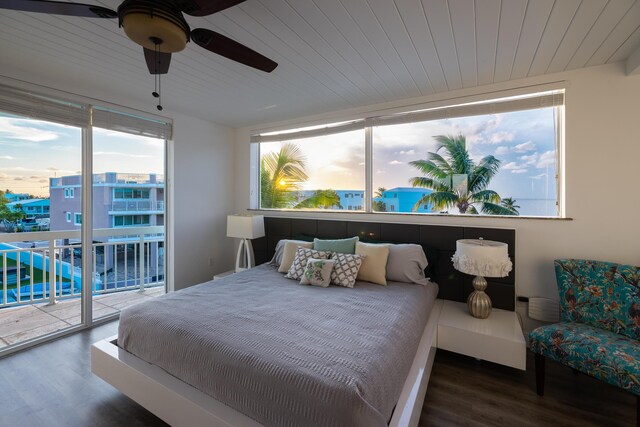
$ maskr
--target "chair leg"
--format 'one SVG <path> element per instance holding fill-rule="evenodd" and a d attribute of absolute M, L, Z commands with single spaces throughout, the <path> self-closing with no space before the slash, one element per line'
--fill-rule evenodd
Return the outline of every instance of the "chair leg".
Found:
<path fill-rule="evenodd" d="M 543 396 L 544 394 L 545 365 L 546 358 L 542 355 L 536 353 L 535 356 L 536 381 L 536 391 L 539 396 Z"/>

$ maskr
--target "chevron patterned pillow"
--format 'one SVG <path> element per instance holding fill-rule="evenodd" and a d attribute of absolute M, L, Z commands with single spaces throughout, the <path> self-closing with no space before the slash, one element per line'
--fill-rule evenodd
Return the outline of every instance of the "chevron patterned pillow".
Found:
<path fill-rule="evenodd" d="M 331 259 L 336 261 L 331 275 L 331 283 L 348 288 L 353 288 L 360 268 L 364 259 L 365 255 L 339 253 L 333 252 L 331 255 Z"/>

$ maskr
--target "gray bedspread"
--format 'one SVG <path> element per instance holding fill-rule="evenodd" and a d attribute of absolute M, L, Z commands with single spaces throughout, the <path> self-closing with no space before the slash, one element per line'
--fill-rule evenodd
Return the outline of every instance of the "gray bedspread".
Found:
<path fill-rule="evenodd" d="M 437 293 L 436 284 L 426 286 L 391 282 L 387 287 L 361 282 L 352 289 L 331 286 L 327 288 L 304 286 L 282 276 L 273 266 L 263 265 L 256 268 L 169 294 L 126 309 L 121 312 L 118 335 L 118 346 L 155 365 L 207 394 L 267 426 L 384 426 L 388 423 L 416 351 L 418 343 Z"/>

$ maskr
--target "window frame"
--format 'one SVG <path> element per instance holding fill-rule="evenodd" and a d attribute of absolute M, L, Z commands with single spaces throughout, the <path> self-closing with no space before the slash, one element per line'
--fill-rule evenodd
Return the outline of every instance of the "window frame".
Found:
<path fill-rule="evenodd" d="M 365 132 L 365 173 L 364 210 L 357 213 L 384 215 L 411 215 L 480 218 L 535 219 L 545 219 L 560 220 L 567 219 L 565 201 L 565 164 L 564 160 L 565 146 L 565 111 L 567 86 L 566 82 L 557 82 L 528 88 L 513 89 L 495 92 L 490 94 L 479 94 L 453 100 L 442 100 L 424 104 L 400 107 L 390 111 L 372 112 L 361 118 L 357 118 L 348 122 L 344 121 L 335 126 L 319 123 L 309 129 L 309 137 L 323 135 L 322 131 L 326 130 L 325 135 L 340 133 L 340 128 L 344 127 L 346 131 L 357 129 L 361 124 Z M 435 212 L 406 212 L 374 211 L 373 206 L 373 128 L 381 123 L 388 124 L 406 123 L 460 117 L 466 117 L 531 110 L 548 107 L 555 108 L 555 150 L 556 216 L 466 214 L 454 214 Z M 252 131 L 250 139 L 251 143 L 250 157 L 252 178 L 250 192 L 250 210 L 273 212 L 307 212 L 320 213 L 324 215 L 357 212 L 337 209 L 323 209 L 265 208 L 261 207 L 260 193 L 261 143 L 267 142 L 292 140 L 287 135 L 295 135 L 297 139 L 304 138 L 305 128 L 295 130 L 295 124 L 285 128 L 264 130 L 264 134 L 258 129 Z M 489 111 L 445 117 L 437 117 L 440 111 L 459 110 L 477 111 L 487 107 Z M 517 105 L 515 109 L 505 109 L 503 105 Z M 421 120 L 420 117 L 428 117 L 434 113 L 436 117 Z M 541 105 L 535 105 L 538 100 Z M 415 120 L 409 119 L 413 115 Z"/>

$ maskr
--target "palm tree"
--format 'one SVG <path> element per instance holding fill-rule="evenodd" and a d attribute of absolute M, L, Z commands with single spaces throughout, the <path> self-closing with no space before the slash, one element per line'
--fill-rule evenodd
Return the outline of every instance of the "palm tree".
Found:
<path fill-rule="evenodd" d="M 386 212 L 386 204 L 380 200 L 373 200 L 373 210 L 377 212 Z M 384 193 L 387 189 L 383 187 L 379 187 L 377 191 L 374 194 L 374 199 L 381 198 L 382 198 Z"/>
<path fill-rule="evenodd" d="M 299 190 L 300 184 L 309 178 L 305 172 L 306 160 L 300 149 L 297 145 L 290 143 L 285 143 L 278 152 L 269 153 L 262 156 L 260 173 L 261 183 L 261 208 L 285 208 L 290 206 L 295 203 L 295 192 Z"/>
<path fill-rule="evenodd" d="M 506 197 L 508 198 L 502 198 L 500 204 L 503 207 L 508 209 L 514 213 L 511 214 L 515 215 L 519 215 L 519 211 L 517 210 L 521 207 L 520 206 L 515 204 L 516 200 L 510 197 Z"/>
<path fill-rule="evenodd" d="M 342 208 L 340 201 L 340 197 L 335 190 L 328 189 L 326 190 L 317 190 L 309 197 L 294 206 L 294 208 L 299 209 L 303 208 L 320 209 L 331 209 L 335 207 Z"/>
<path fill-rule="evenodd" d="M 410 183 L 415 187 L 424 187 L 434 191 L 422 197 L 414 206 L 415 211 L 422 205 L 429 204 L 436 210 L 442 210 L 453 207 L 457 207 L 460 213 L 478 214 L 478 207 L 482 213 L 497 215 L 514 215 L 513 211 L 500 205 L 501 197 L 495 191 L 488 189 L 489 183 L 499 169 L 501 161 L 493 156 L 487 156 L 482 158 L 477 165 L 471 158 L 466 148 L 466 137 L 461 134 L 457 136 L 435 135 L 438 145 L 435 152 L 429 152 L 425 160 L 417 160 L 408 162 L 426 176 L 410 178 Z M 440 150 L 444 151 L 443 155 L 439 154 Z"/>

